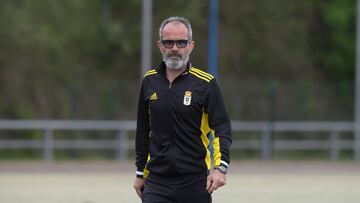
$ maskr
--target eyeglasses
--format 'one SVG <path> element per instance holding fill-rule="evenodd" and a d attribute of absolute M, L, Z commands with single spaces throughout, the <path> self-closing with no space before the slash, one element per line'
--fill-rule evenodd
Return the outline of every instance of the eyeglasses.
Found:
<path fill-rule="evenodd" d="M 184 40 L 162 40 L 161 42 L 165 48 L 173 48 L 173 47 L 176 42 L 176 46 L 179 48 L 184 48 L 190 43 L 188 42 L 190 41 L 186 40 L 182 39 Z"/>

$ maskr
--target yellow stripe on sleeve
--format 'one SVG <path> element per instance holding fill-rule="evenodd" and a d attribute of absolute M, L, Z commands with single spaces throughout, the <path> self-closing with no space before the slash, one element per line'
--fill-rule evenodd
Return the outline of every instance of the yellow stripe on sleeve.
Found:
<path fill-rule="evenodd" d="M 209 81 L 211 80 L 206 77 L 202 76 L 199 74 L 191 70 L 188 72 L 192 74 L 195 76 L 208 82 L 211 82 Z"/>
<path fill-rule="evenodd" d="M 149 75 L 155 74 L 158 72 L 154 69 L 152 70 L 150 70 L 145 73 L 144 76 L 145 77 Z"/>
<path fill-rule="evenodd" d="M 148 170 L 146 165 L 144 169 L 144 173 L 143 177 L 146 178 L 147 178 L 149 174 L 149 170 Z M 147 162 L 150 160 L 150 154 L 149 152 Z"/>
<path fill-rule="evenodd" d="M 216 166 L 220 165 L 221 158 L 220 145 L 219 137 L 216 137 L 215 134 L 214 130 L 211 130 L 213 138 L 213 142 L 214 154 L 214 165 Z"/>
<path fill-rule="evenodd" d="M 211 166 L 211 161 L 210 152 L 208 148 L 209 144 L 209 140 L 207 136 L 210 131 L 210 129 L 208 123 L 208 114 L 203 112 L 201 124 L 201 130 L 202 134 L 201 135 L 201 139 L 206 150 L 206 153 L 205 162 L 207 166 L 207 169 L 210 170 Z"/>
<path fill-rule="evenodd" d="M 214 78 L 211 74 L 205 72 L 199 69 L 192 67 L 191 70 L 198 73 L 203 76 L 209 78 L 210 80 Z"/>

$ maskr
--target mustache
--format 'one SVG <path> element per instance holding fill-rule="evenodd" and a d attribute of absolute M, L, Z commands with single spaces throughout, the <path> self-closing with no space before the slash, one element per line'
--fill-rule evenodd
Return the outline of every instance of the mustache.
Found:
<path fill-rule="evenodd" d="M 171 53 L 167 54 L 167 56 L 168 58 L 172 57 L 176 57 L 183 58 L 182 55 L 181 55 L 177 53 Z"/>

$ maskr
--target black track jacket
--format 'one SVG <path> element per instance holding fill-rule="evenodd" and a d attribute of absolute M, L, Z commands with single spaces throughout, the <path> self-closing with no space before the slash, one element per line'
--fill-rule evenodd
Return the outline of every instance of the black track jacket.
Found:
<path fill-rule="evenodd" d="M 212 75 L 192 67 L 190 62 L 187 69 L 170 84 L 166 77 L 166 67 L 162 62 L 159 68 L 148 71 L 145 75 L 142 82 L 139 99 L 137 121 L 136 142 L 135 146 L 136 150 L 136 165 L 137 169 L 136 173 L 138 177 L 146 177 L 148 172 L 165 176 L 174 177 L 188 174 L 207 173 L 211 166 L 210 152 L 208 148 L 209 144 L 209 136 L 213 136 L 214 158 L 213 156 L 215 166 L 221 165 L 228 166 L 230 161 L 229 150 L 231 143 L 231 126 L 219 88 L 215 79 Z"/>

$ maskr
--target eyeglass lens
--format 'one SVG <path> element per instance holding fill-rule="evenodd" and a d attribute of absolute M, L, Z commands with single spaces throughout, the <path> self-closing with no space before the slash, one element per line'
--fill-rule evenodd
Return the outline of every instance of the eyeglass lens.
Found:
<path fill-rule="evenodd" d="M 188 42 L 188 40 L 163 40 L 162 43 L 165 48 L 173 48 L 173 47 L 176 42 L 176 46 L 179 48 L 183 48 L 187 46 Z"/>

